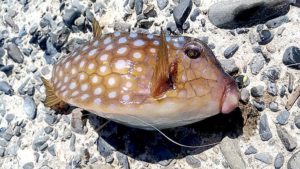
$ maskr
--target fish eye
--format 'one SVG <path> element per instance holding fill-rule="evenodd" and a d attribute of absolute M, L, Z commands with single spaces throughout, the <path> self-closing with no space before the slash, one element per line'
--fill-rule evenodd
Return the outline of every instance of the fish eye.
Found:
<path fill-rule="evenodd" d="M 196 42 L 191 42 L 187 43 L 184 47 L 184 52 L 188 57 L 192 59 L 196 59 L 200 57 L 203 50 L 202 46 L 200 46 L 202 45 Z"/>

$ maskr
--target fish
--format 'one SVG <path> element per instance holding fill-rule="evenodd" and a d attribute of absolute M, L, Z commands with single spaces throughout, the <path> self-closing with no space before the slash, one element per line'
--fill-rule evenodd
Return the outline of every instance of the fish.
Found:
<path fill-rule="evenodd" d="M 93 21 L 93 39 L 86 45 L 73 51 L 56 62 L 53 67 L 51 79 L 42 78 L 46 91 L 45 106 L 52 107 L 63 102 L 81 108 L 104 118 L 129 126 L 147 130 L 172 128 L 186 125 L 200 121 L 220 113 L 231 113 L 238 105 L 240 95 L 234 79 L 224 71 L 211 49 L 203 42 L 196 38 L 185 36 L 166 36 L 162 29 L 160 35 L 129 32 L 115 32 L 107 34 L 102 34 L 98 21 Z"/>

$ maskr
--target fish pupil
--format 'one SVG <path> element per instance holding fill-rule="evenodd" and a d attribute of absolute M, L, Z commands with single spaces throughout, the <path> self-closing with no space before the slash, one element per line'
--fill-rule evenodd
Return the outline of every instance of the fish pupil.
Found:
<path fill-rule="evenodd" d="M 193 59 L 196 59 L 200 57 L 201 53 L 201 51 L 198 47 L 194 46 L 192 46 L 188 47 L 185 51 L 185 53 L 189 58 Z"/>

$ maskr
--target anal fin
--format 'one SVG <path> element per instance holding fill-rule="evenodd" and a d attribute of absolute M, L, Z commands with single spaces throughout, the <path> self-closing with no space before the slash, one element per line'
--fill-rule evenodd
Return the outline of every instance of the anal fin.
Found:
<path fill-rule="evenodd" d="M 52 85 L 48 80 L 43 77 L 41 77 L 41 81 L 42 80 L 44 85 L 46 89 L 46 98 L 44 102 L 44 104 L 48 107 L 52 107 L 62 103 L 64 102 L 58 97 L 56 95 L 54 91 L 54 89 Z"/>

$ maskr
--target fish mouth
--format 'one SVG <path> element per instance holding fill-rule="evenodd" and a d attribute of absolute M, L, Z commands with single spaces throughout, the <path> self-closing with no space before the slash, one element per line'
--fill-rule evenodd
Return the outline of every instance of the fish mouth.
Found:
<path fill-rule="evenodd" d="M 234 110 L 238 107 L 238 102 L 239 104 L 240 95 L 237 86 L 233 80 L 232 81 L 228 83 L 225 87 L 224 93 L 222 98 L 221 107 L 221 112 L 224 114 L 228 114 Z"/>

